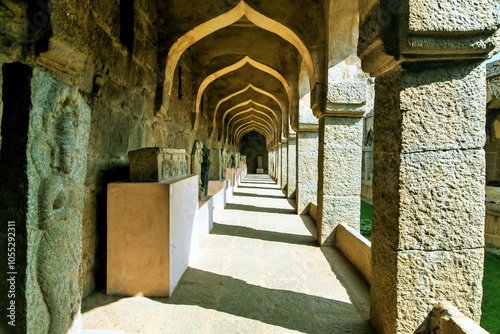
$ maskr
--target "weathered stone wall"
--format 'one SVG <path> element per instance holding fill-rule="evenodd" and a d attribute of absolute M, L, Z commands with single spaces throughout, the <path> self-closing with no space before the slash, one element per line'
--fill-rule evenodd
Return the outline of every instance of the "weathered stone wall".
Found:
<path fill-rule="evenodd" d="M 31 83 L 31 98 L 30 125 L 28 133 L 28 213 L 27 217 L 28 241 L 27 285 L 28 315 L 28 333 L 62 333 L 66 332 L 80 312 L 79 304 L 81 299 L 79 284 L 81 251 L 83 200 L 87 158 L 86 154 L 91 122 L 90 108 L 81 94 L 76 88 L 57 82 L 41 70 L 35 69 Z"/>
<path fill-rule="evenodd" d="M 155 118 L 155 97 L 157 89 L 157 78 L 162 76 L 157 66 L 158 46 L 158 34 L 156 30 L 156 9 L 154 1 L 142 0 L 133 2 L 134 21 L 124 21 L 120 14 L 120 7 L 117 2 L 103 2 L 84 0 L 77 2 L 44 2 L 39 10 L 44 19 L 50 18 L 39 27 L 43 29 L 50 28 L 51 32 L 47 50 L 36 52 L 33 41 L 25 37 L 31 20 L 26 16 L 27 3 L 21 2 L 0 4 L 0 64 L 19 60 L 33 67 L 40 67 L 47 71 L 56 81 L 76 88 L 82 93 L 91 109 L 91 125 L 84 193 L 84 206 L 82 222 L 82 254 L 80 288 L 84 297 L 95 289 L 103 289 L 105 284 L 106 244 L 106 187 L 109 182 L 128 179 L 128 152 L 139 148 L 155 146 L 190 149 L 196 136 L 206 142 L 206 133 L 191 134 L 191 128 L 194 121 L 193 107 L 195 93 L 192 86 L 193 63 L 189 51 L 181 58 L 182 76 L 182 98 L 173 100 L 168 119 Z M 133 25 L 134 36 L 133 43 L 122 44 L 120 25 Z M 201 117 L 200 128 L 206 129 L 206 118 Z M 177 97 L 178 84 L 174 88 Z M 0 103 L 0 116 L 3 109 Z"/>

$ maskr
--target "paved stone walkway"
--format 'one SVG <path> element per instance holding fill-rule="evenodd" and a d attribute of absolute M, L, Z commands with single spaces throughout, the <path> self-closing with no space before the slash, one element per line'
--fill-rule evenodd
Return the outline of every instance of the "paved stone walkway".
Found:
<path fill-rule="evenodd" d="M 159 333 L 221 333 L 225 334 L 244 333 L 372 333 L 367 322 L 369 314 L 369 288 L 343 256 L 333 249 L 317 247 L 310 231 L 315 227 L 307 218 L 296 215 L 290 202 L 286 200 L 279 188 L 267 175 L 248 175 L 241 187 L 234 194 L 210 235 L 202 238 L 199 256 L 186 272 L 171 298 L 165 299 L 137 297 L 131 298 L 119 298 L 96 293 L 85 299 L 82 309 L 85 329 L 122 330 L 126 333 L 154 334 Z"/>

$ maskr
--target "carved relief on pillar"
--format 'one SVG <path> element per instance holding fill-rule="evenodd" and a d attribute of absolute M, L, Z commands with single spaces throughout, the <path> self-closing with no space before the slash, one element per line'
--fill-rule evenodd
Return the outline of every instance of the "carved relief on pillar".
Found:
<path fill-rule="evenodd" d="M 198 175 L 199 197 L 203 193 L 202 184 L 201 174 L 202 174 L 203 151 L 203 144 L 200 140 L 196 140 L 193 146 L 192 152 L 191 155 L 191 173 L 197 175 Z"/>
<path fill-rule="evenodd" d="M 31 286 L 29 296 L 31 307 L 35 308 L 37 314 L 32 321 L 41 332 L 56 333 L 66 332 L 79 313 L 80 294 L 79 285 L 79 277 L 81 257 L 81 240 L 84 188 L 86 169 L 86 156 L 90 125 L 90 108 L 77 90 L 56 82 L 46 74 L 40 71 L 34 71 L 32 94 L 33 106 L 30 117 L 30 164 L 28 173 L 30 177 L 30 197 L 35 200 L 30 205 L 30 217 L 38 217 L 38 219 L 29 218 L 28 228 L 32 230 L 30 242 L 37 244 L 31 251 L 36 259 L 28 265 L 32 270 L 28 284 L 32 284 L 35 276 L 38 287 Z M 52 94 L 49 99 L 47 94 Z"/>

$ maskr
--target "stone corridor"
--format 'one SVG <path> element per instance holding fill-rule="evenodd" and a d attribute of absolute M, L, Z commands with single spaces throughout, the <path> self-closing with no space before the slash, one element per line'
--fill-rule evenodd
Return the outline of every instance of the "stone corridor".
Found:
<path fill-rule="evenodd" d="M 172 333 L 354 333 L 373 333 L 368 323 L 370 302 L 369 287 L 343 256 L 333 248 L 318 247 L 313 235 L 315 227 L 309 217 L 296 215 L 291 200 L 287 200 L 275 182 L 268 175 L 248 175 L 226 206 L 209 236 L 202 237 L 200 251 L 196 259 L 187 270 L 172 297 L 168 299 L 136 297 L 132 298 L 113 297 L 97 292 L 84 300 L 82 310 L 85 332 L 90 333 Z"/>

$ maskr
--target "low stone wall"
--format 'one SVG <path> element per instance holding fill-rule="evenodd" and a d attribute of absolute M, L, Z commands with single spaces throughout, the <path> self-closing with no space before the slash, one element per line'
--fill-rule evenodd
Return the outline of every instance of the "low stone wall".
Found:
<path fill-rule="evenodd" d="M 318 222 L 318 218 L 317 205 L 314 203 L 310 203 L 308 209 L 308 213 L 311 218 L 316 222 Z"/>
<path fill-rule="evenodd" d="M 486 207 L 485 230 L 485 242 L 487 247 L 495 247 L 500 248 L 500 188 L 487 186 L 486 189 Z"/>
<path fill-rule="evenodd" d="M 372 182 L 370 181 L 362 181 L 361 190 L 361 195 L 362 199 L 371 204 L 373 203 L 373 191 Z"/>
<path fill-rule="evenodd" d="M 488 332 L 482 328 L 471 319 L 465 316 L 454 306 L 449 302 L 441 302 L 434 307 L 431 316 L 430 333 L 443 334 L 487 334 Z"/>
<path fill-rule="evenodd" d="M 339 224 L 336 233 L 336 245 L 349 260 L 362 274 L 371 286 L 371 243 L 359 233 L 347 225 Z"/>

